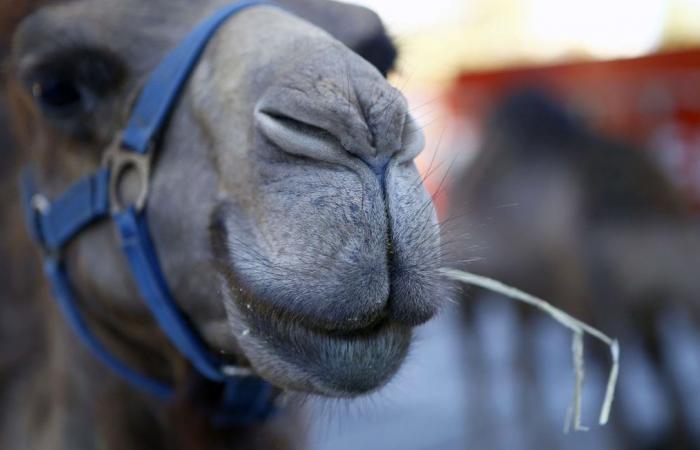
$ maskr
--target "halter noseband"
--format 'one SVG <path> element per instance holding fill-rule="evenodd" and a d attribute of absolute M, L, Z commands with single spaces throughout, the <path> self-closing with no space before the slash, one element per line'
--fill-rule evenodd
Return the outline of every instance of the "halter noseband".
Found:
<path fill-rule="evenodd" d="M 60 308 L 70 326 L 97 358 L 130 383 L 162 399 L 172 398 L 173 386 L 138 373 L 109 352 L 90 330 L 78 307 L 75 294 L 61 255 L 62 249 L 79 233 L 97 220 L 112 218 L 131 272 L 148 309 L 171 342 L 202 376 L 222 385 L 222 401 L 215 414 L 218 421 L 234 425 L 244 425 L 267 418 L 274 409 L 271 386 L 246 368 L 225 365 L 211 352 L 174 301 L 162 272 L 148 228 L 144 208 L 147 201 L 151 164 L 158 140 L 180 95 L 209 40 L 227 19 L 246 8 L 267 3 L 261 0 L 248 0 L 224 7 L 200 24 L 168 54 L 151 74 L 138 98 L 125 128 L 107 150 L 101 168 L 72 185 L 63 195 L 51 201 L 37 192 L 29 171 L 25 171 L 22 180 L 23 202 L 28 225 L 32 236 L 44 253 L 44 271 Z M 136 172 L 140 179 L 140 194 L 132 201 L 123 201 L 119 194 L 119 184 L 123 174 L 130 170 Z"/>

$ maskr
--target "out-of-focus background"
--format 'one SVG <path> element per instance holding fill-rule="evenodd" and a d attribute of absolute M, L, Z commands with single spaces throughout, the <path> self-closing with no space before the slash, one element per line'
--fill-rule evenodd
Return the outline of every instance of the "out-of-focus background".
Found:
<path fill-rule="evenodd" d="M 700 449 L 700 93 L 700 0 L 433 0 L 425 3 L 396 0 L 365 0 L 358 2 L 379 12 L 401 52 L 392 80 L 407 96 L 412 110 L 428 139 L 418 163 L 438 204 L 443 226 L 447 265 L 498 278 L 542 297 L 619 339 L 622 349 L 619 389 L 609 426 L 596 425 L 610 361 L 605 346 L 587 339 L 583 421 L 589 432 L 564 434 L 561 429 L 574 392 L 569 333 L 547 317 L 495 295 L 468 288 L 460 289 L 440 317 L 423 327 L 411 357 L 395 382 L 373 397 L 350 404 L 313 402 L 309 404 L 314 449 Z"/>
<path fill-rule="evenodd" d="M 430 142 L 421 160 L 423 166 L 429 165 L 434 149 L 442 149 L 440 156 L 450 153 L 455 145 L 470 158 L 478 148 L 481 122 L 504 95 L 522 85 L 543 85 L 603 131 L 648 147 L 674 182 L 690 192 L 696 201 L 700 196 L 700 163 L 697 150 L 700 98 L 698 73 L 700 37 L 700 0 L 626 0 L 581 2 L 570 0 L 436 0 L 429 2 L 404 2 L 396 0 L 366 0 L 357 2 L 378 11 L 400 49 L 399 63 L 393 77 L 395 85 L 407 94 Z M 440 182 L 436 170 L 429 179 Z"/>

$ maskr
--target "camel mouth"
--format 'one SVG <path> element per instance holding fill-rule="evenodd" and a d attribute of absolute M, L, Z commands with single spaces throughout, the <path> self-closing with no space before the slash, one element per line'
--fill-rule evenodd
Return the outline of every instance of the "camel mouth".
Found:
<path fill-rule="evenodd" d="M 239 344 L 256 371 L 262 376 L 283 388 L 332 397 L 353 397 L 369 393 L 385 385 L 399 369 L 406 356 L 411 342 L 412 327 L 394 322 L 384 316 L 368 326 L 350 331 L 344 330 L 329 330 L 325 328 L 309 326 L 284 312 L 261 306 L 262 302 L 242 301 L 228 298 L 227 305 L 231 325 L 239 339 Z"/>

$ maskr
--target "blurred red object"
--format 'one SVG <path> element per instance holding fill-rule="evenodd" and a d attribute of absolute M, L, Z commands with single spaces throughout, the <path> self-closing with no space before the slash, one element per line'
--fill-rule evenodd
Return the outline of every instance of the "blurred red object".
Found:
<path fill-rule="evenodd" d="M 490 109 L 505 95 L 515 90 L 529 87 L 547 91 L 584 117 L 595 129 L 650 149 L 670 178 L 689 195 L 696 207 L 700 210 L 700 49 L 656 54 L 638 58 L 517 68 L 477 73 L 467 73 L 458 77 L 448 97 L 453 113 L 479 126 L 480 121 L 487 117 Z"/>

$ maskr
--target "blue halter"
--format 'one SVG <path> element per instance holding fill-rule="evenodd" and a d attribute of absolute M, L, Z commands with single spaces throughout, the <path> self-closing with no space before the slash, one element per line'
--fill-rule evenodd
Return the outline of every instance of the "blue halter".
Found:
<path fill-rule="evenodd" d="M 130 383 L 164 400 L 170 399 L 175 391 L 172 386 L 138 373 L 111 354 L 91 332 L 78 307 L 75 294 L 61 256 L 62 249 L 79 233 L 94 222 L 111 217 L 115 224 L 130 269 L 148 309 L 172 343 L 203 377 L 222 385 L 221 404 L 215 412 L 216 422 L 234 425 L 246 425 L 266 418 L 274 411 L 272 386 L 246 369 L 222 364 L 211 352 L 174 301 L 161 270 L 148 228 L 144 209 L 148 195 L 151 163 L 158 139 L 179 96 L 208 42 L 222 24 L 233 15 L 249 7 L 266 3 L 261 0 L 249 0 L 227 6 L 206 19 L 166 56 L 147 81 L 139 97 L 126 127 L 107 150 L 102 167 L 92 174 L 82 178 L 57 199 L 50 201 L 37 192 L 29 171 L 25 171 L 22 181 L 23 202 L 28 225 L 33 238 L 44 251 L 44 271 L 51 285 L 53 294 L 69 325 L 97 358 Z M 136 199 L 123 201 L 120 195 L 120 180 L 127 171 L 134 171 L 140 176 L 140 193 Z"/>

